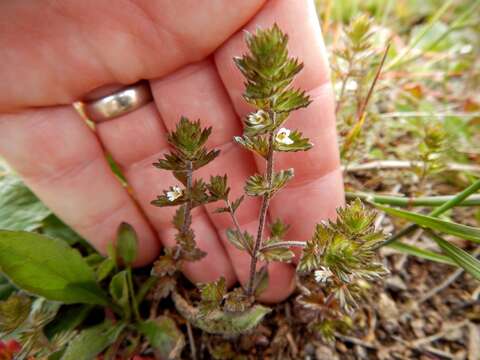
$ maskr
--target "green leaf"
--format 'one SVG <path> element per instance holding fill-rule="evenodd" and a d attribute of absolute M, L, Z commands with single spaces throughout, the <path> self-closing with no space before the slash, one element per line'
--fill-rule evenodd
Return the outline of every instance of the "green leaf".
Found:
<path fill-rule="evenodd" d="M 307 107 L 311 102 L 311 101 L 308 95 L 306 95 L 305 91 L 301 91 L 296 89 L 287 89 L 281 93 L 276 97 L 274 102 L 272 106 L 272 110 L 278 113 L 286 112 L 290 112 L 302 108 Z"/>
<path fill-rule="evenodd" d="M 117 254 L 121 259 L 125 265 L 130 266 L 135 260 L 137 256 L 138 241 L 136 232 L 132 226 L 128 223 L 122 222 L 119 227 L 117 233 L 117 243 L 116 241 Z"/>
<path fill-rule="evenodd" d="M 430 216 L 384 206 L 377 204 L 372 204 L 390 215 L 399 217 L 413 222 L 422 227 L 423 227 L 453 235 L 469 240 L 480 243 L 480 229 L 448 221 L 443 220 Z"/>
<path fill-rule="evenodd" d="M 61 359 L 64 360 L 90 360 L 95 359 L 97 355 L 104 351 L 107 347 L 114 343 L 125 327 L 124 322 L 118 322 L 114 324 L 109 321 L 107 321 L 99 325 L 84 330 L 75 337 L 70 343 Z"/>
<path fill-rule="evenodd" d="M 446 254 L 461 267 L 467 272 L 472 275 L 475 279 L 480 280 L 480 261 L 462 249 L 438 236 L 432 233 L 430 233 L 431 238 L 437 243 L 445 254 Z"/>
<path fill-rule="evenodd" d="M 234 136 L 234 141 L 236 142 L 248 150 L 253 152 L 266 159 L 268 152 L 268 142 L 264 137 L 258 136 L 251 137 L 244 135 L 243 137 L 239 136 Z"/>
<path fill-rule="evenodd" d="M 270 226 L 270 230 L 272 238 L 275 237 L 280 239 L 284 237 L 289 229 L 291 225 L 286 224 L 279 218 L 277 218 Z"/>
<path fill-rule="evenodd" d="M 262 196 L 268 193 L 270 197 L 277 191 L 281 189 L 294 175 L 293 169 L 286 169 L 278 172 L 273 175 L 272 186 L 270 189 L 267 179 L 263 175 L 257 174 L 251 176 L 247 179 L 245 187 L 245 191 L 248 195 L 253 196 Z"/>
<path fill-rule="evenodd" d="M 277 141 L 274 142 L 274 150 L 280 152 L 289 152 L 306 151 L 312 148 L 314 146 L 310 142 L 308 138 L 303 138 L 301 132 L 295 130 L 290 133 L 288 137 L 292 142 L 291 144 L 287 144 Z"/>
<path fill-rule="evenodd" d="M 213 200 L 227 200 L 230 189 L 228 186 L 227 179 L 227 175 L 223 175 L 225 176 L 211 176 L 210 181 L 210 182 L 207 186 L 210 196 Z"/>
<path fill-rule="evenodd" d="M 236 313 L 217 311 L 212 312 L 208 317 L 202 317 L 199 313 L 199 309 L 188 304 L 186 300 L 177 293 L 173 292 L 173 298 L 176 308 L 182 316 L 191 322 L 195 326 L 209 333 L 227 335 L 237 335 L 249 331 L 258 325 L 267 314 L 271 312 L 270 308 L 260 305 L 255 305 L 251 307 L 243 312 Z"/>
<path fill-rule="evenodd" d="M 234 59 L 237 66 L 247 80 L 246 89 L 244 96 L 246 101 L 258 108 L 266 109 L 273 99 L 273 98 L 287 88 L 293 80 L 294 77 L 304 66 L 296 59 L 288 57 L 288 51 L 287 46 L 288 40 L 288 36 L 281 31 L 276 24 L 270 28 L 263 30 L 259 28 L 255 34 L 247 33 L 246 40 L 250 53 L 246 54 L 239 58 Z"/>
<path fill-rule="evenodd" d="M 242 233 L 235 229 L 227 229 L 227 239 L 236 247 L 241 250 L 244 250 L 251 254 L 253 253 L 254 241 L 254 239 L 252 235 L 250 235 L 246 230 Z"/>
<path fill-rule="evenodd" d="M 116 268 L 116 264 L 114 260 L 109 257 L 105 259 L 99 264 L 99 265 L 96 271 L 97 281 L 100 282 L 107 278 L 115 269 Z"/>
<path fill-rule="evenodd" d="M 399 242 L 395 242 L 388 245 L 391 248 L 403 253 L 421 258 L 428 260 L 451 265 L 456 265 L 456 262 L 444 255 L 434 252 L 423 249 L 407 244 Z"/>
<path fill-rule="evenodd" d="M 241 196 L 234 201 L 231 206 L 233 213 L 235 213 L 239 206 L 240 206 L 244 199 L 244 195 Z"/>
<path fill-rule="evenodd" d="M 159 355 L 159 358 L 166 359 L 175 359 L 179 357 L 183 348 L 185 345 L 185 339 L 183 333 L 178 328 L 175 322 L 170 317 L 164 316 L 157 317 L 158 318 L 141 322 L 137 326 L 138 330 L 147 338 L 148 342 L 154 349 L 155 353 Z"/>
<path fill-rule="evenodd" d="M 177 123 L 175 131 L 170 133 L 168 139 L 169 143 L 178 150 L 190 160 L 196 160 L 195 156 L 197 153 L 207 141 L 211 133 L 212 129 L 211 127 L 202 129 L 199 120 L 192 122 L 187 117 L 182 116 L 179 122 Z"/>
<path fill-rule="evenodd" d="M 52 213 L 24 184 L 21 179 L 11 173 L 0 177 L 0 228 L 7 230 L 19 230 L 32 231 L 42 226 L 42 222 Z"/>
<path fill-rule="evenodd" d="M 78 251 L 71 248 L 63 241 L 49 238 L 38 234 L 25 232 L 0 230 L 0 270 L 17 286 L 28 292 L 48 299 L 65 303 L 85 303 L 103 305 L 107 304 L 107 297 L 95 281 L 95 274 L 88 264 L 84 261 Z"/>
<path fill-rule="evenodd" d="M 320 267 L 320 259 L 318 255 L 320 251 L 319 245 L 312 239 L 307 241 L 305 247 L 303 248 L 301 257 L 297 267 L 297 272 L 302 273 L 306 272 L 310 272 Z"/>
<path fill-rule="evenodd" d="M 131 307 L 130 309 L 129 295 L 128 278 L 127 269 L 116 274 L 112 279 L 109 286 L 109 290 L 112 297 L 117 304 L 121 306 L 124 312 L 125 317 L 129 318 L 131 314 Z"/>
<path fill-rule="evenodd" d="M 200 284 L 198 286 L 200 290 L 201 296 L 200 308 L 202 316 L 206 316 L 211 312 L 219 308 L 226 292 L 226 286 L 225 279 L 226 278 L 222 277 L 218 280 L 213 282 L 208 283 Z"/>

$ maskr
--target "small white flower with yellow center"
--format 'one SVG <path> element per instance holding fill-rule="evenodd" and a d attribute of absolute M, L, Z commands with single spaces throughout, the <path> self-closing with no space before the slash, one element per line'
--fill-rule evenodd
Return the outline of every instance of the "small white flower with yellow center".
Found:
<path fill-rule="evenodd" d="M 258 110 L 257 112 L 253 113 L 251 113 L 248 117 L 248 122 L 252 125 L 260 125 L 264 123 L 265 123 L 268 118 L 268 113 L 263 110 Z"/>
<path fill-rule="evenodd" d="M 331 276 L 333 276 L 333 274 L 330 269 L 322 266 L 320 269 L 321 270 L 317 270 L 314 272 L 315 280 L 319 283 L 326 283 Z"/>
<path fill-rule="evenodd" d="M 166 194 L 167 199 L 171 202 L 175 201 L 177 199 L 183 195 L 183 193 L 182 189 L 178 186 L 172 186 L 174 187 L 170 187 L 170 191 L 167 191 Z"/>
<path fill-rule="evenodd" d="M 275 141 L 281 144 L 290 145 L 294 143 L 294 142 L 290 137 L 291 130 L 285 128 L 281 128 L 277 133 L 275 139 Z"/>

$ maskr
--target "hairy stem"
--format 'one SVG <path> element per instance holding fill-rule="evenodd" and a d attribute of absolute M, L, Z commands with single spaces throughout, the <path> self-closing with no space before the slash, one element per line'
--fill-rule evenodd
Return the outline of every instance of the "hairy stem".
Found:
<path fill-rule="evenodd" d="M 262 205 L 260 212 L 258 229 L 251 260 L 250 269 L 249 282 L 247 290 L 247 295 L 252 296 L 254 291 L 254 287 L 256 274 L 256 268 L 258 257 L 258 253 L 262 243 L 264 230 L 268 207 L 269 206 L 270 194 L 266 193 L 263 197 Z M 272 187 L 273 175 L 274 159 L 273 154 L 274 154 L 273 147 L 274 142 L 275 132 L 270 132 L 268 140 L 268 149 L 267 162 L 266 177 L 269 189 L 273 188 Z M 273 120 L 275 123 L 275 115 L 274 116 Z"/>
<path fill-rule="evenodd" d="M 187 175 L 186 188 L 186 193 L 188 194 L 189 198 L 184 208 L 184 221 L 182 225 L 181 232 L 180 230 L 181 235 L 185 235 L 190 228 L 191 224 L 191 220 L 192 201 L 191 196 L 192 184 L 193 166 L 192 161 L 188 161 L 187 164 L 186 177 Z M 176 252 L 174 257 L 177 261 L 180 256 L 181 252 L 181 247 L 177 246 Z"/>
<path fill-rule="evenodd" d="M 192 183 L 192 179 L 193 171 L 192 166 L 193 166 L 191 161 L 188 161 L 187 166 L 187 180 L 186 189 L 188 196 L 189 194 L 189 199 L 187 203 L 186 203 L 184 215 L 184 222 L 182 228 L 182 234 L 185 234 L 190 227 L 191 225 L 191 219 L 192 201 L 191 197 Z"/>

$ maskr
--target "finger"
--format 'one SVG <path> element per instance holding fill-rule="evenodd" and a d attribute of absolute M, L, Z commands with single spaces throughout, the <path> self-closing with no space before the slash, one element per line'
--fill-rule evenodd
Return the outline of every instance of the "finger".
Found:
<path fill-rule="evenodd" d="M 302 0 L 298 1 L 279 0 L 269 2 L 245 28 L 250 31 L 254 31 L 256 27 L 270 27 L 275 21 L 289 36 L 289 50 L 291 55 L 299 58 L 304 64 L 304 69 L 298 76 L 294 83 L 295 87 L 308 90 L 312 98 L 313 102 L 308 108 L 294 112 L 285 126 L 300 130 L 314 142 L 314 148 L 305 153 L 275 153 L 276 169 L 295 168 L 295 179 L 272 199 L 270 213 L 272 218 L 279 218 L 293 226 L 287 235 L 290 239 L 305 240 L 311 237 L 315 225 L 319 220 L 335 217 L 335 209 L 343 203 L 344 197 L 336 136 L 334 110 L 333 104 L 334 100 L 333 93 L 330 85 L 327 58 L 313 1 Z M 243 33 L 238 32 L 216 52 L 215 59 L 218 70 L 238 114 L 242 117 L 250 110 L 241 97 L 244 88 L 242 76 L 234 66 L 232 58 L 247 52 Z M 263 160 L 258 164 L 260 169 L 264 166 Z"/>
<path fill-rule="evenodd" d="M 172 226 L 172 218 L 176 209 L 171 207 L 157 208 L 150 203 L 164 190 L 178 182 L 169 172 L 157 169 L 152 164 L 163 157 L 169 146 L 166 140 L 166 133 L 159 114 L 153 102 L 123 116 L 102 123 L 97 125 L 97 131 L 102 142 L 107 150 L 118 163 L 132 189 L 134 196 L 155 229 L 164 245 L 169 246 L 174 246 L 176 229 Z M 194 209 L 193 214 L 192 227 L 195 232 L 198 247 L 206 252 L 207 256 L 198 262 L 186 262 L 183 269 L 184 273 L 194 282 L 205 282 L 215 280 L 224 275 L 229 284 L 235 283 L 236 278 L 226 253 L 215 230 L 203 209 Z"/>
<path fill-rule="evenodd" d="M 4 1 L 0 3 L 0 56 L 2 63 L 0 70 L 0 113 L 21 108 L 71 103 L 91 90 L 110 83 L 133 83 L 141 79 L 159 77 L 185 64 L 200 60 L 209 54 L 251 17 L 263 4 L 264 0 L 244 0 L 233 5 L 228 0 L 218 1 L 167 1 L 118 0 L 114 6 L 108 0 L 86 1 L 71 0 L 42 2 L 28 0 L 24 1 Z"/>
<path fill-rule="evenodd" d="M 200 118 L 203 126 L 213 128 L 212 135 L 207 145 L 212 148 L 217 148 L 221 150 L 220 156 L 205 167 L 199 170 L 197 175 L 207 180 L 212 175 L 223 175 L 227 173 L 231 190 L 230 198 L 235 199 L 242 195 L 246 178 L 256 171 L 252 156 L 244 151 L 238 146 L 232 143 L 233 136 L 241 133 L 241 125 L 234 111 L 213 63 L 209 59 L 196 64 L 188 66 L 167 77 L 151 82 L 155 100 L 167 128 L 174 129 L 177 122 L 182 114 L 192 119 Z M 207 207 L 208 213 L 226 247 L 238 278 L 244 284 L 248 283 L 250 260 L 250 255 L 235 248 L 226 238 L 226 229 L 234 227 L 229 214 L 213 214 L 214 209 L 225 204 L 209 204 Z M 290 266 L 283 264 L 273 264 L 270 269 L 271 281 L 272 286 L 263 294 L 263 301 L 280 301 L 290 294 L 292 287 L 293 272 Z M 260 207 L 258 199 L 247 197 L 237 211 L 238 222 L 245 229 L 256 235 L 257 219 Z"/>
<path fill-rule="evenodd" d="M 114 241 L 119 223 L 126 222 L 131 224 L 138 234 L 140 245 L 138 264 L 143 265 L 153 260 L 158 255 L 159 245 L 153 231 L 134 203 L 110 170 L 100 145 L 95 136 L 70 105 L 29 111 L 13 115 L 3 115 L 0 119 L 0 153 L 22 177 L 26 183 L 48 207 L 104 254 L 108 244 Z"/>

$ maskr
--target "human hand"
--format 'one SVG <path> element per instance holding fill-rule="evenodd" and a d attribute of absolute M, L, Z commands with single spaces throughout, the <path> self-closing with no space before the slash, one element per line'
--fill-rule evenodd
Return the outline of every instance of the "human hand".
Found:
<path fill-rule="evenodd" d="M 69 0 L 60 2 L 4 2 L 0 4 L 0 78 L 0 156 L 4 157 L 45 204 L 102 252 L 114 238 L 117 227 L 123 221 L 131 224 L 137 231 L 140 242 L 139 265 L 151 262 L 159 254 L 160 244 L 174 246 L 174 229 L 170 222 L 174 209 L 153 207 L 150 203 L 162 190 L 175 183 L 174 177 L 151 166 L 168 148 L 165 133 L 173 128 L 181 115 L 194 119 L 200 118 L 203 126 L 213 126 L 211 146 L 222 150 L 221 156 L 198 173 L 206 179 L 211 174 L 228 174 L 233 198 L 243 193 L 244 180 L 261 165 L 246 151 L 232 143 L 233 136 L 241 133 L 241 119 L 249 110 L 241 95 L 244 88 L 241 75 L 231 60 L 245 51 L 242 29 L 254 30 L 258 26 L 267 27 L 276 22 L 290 37 L 289 50 L 306 65 L 294 85 L 309 90 L 313 102 L 308 108 L 292 114 L 291 122 L 311 139 L 316 147 L 305 153 L 277 154 L 276 168 L 295 168 L 295 179 L 271 201 L 269 219 L 280 218 L 291 226 L 288 237 L 293 240 L 305 240 L 311 237 L 316 222 L 333 216 L 344 199 L 334 120 L 333 94 L 329 81 L 328 66 L 313 1 L 303 0 L 249 0 L 233 3 L 229 1 L 116 1 L 82 1 Z M 237 280 L 245 284 L 248 280 L 250 256 L 233 247 L 226 239 L 225 230 L 232 225 L 228 216 L 215 214 L 208 208 L 195 211 L 192 225 L 199 247 L 209 254 L 202 261 L 185 264 L 184 272 L 193 282 L 207 282 L 224 275 L 230 285 Z M 94 96 L 109 94 L 113 85 L 134 83 L 140 79 L 149 79 L 155 101 L 121 117 L 99 124 L 93 133 L 70 104 L 96 89 Z M 290 294 L 294 285 L 294 268 L 288 264 L 275 263 L 270 265 L 270 284 L 261 299 L 271 302 L 280 301 Z M 242 228 L 255 233 L 260 203 L 257 198 L 247 198 L 237 212 Z M 117 181 L 104 156 L 104 149 L 118 162 L 131 187 L 130 193 Z"/>

